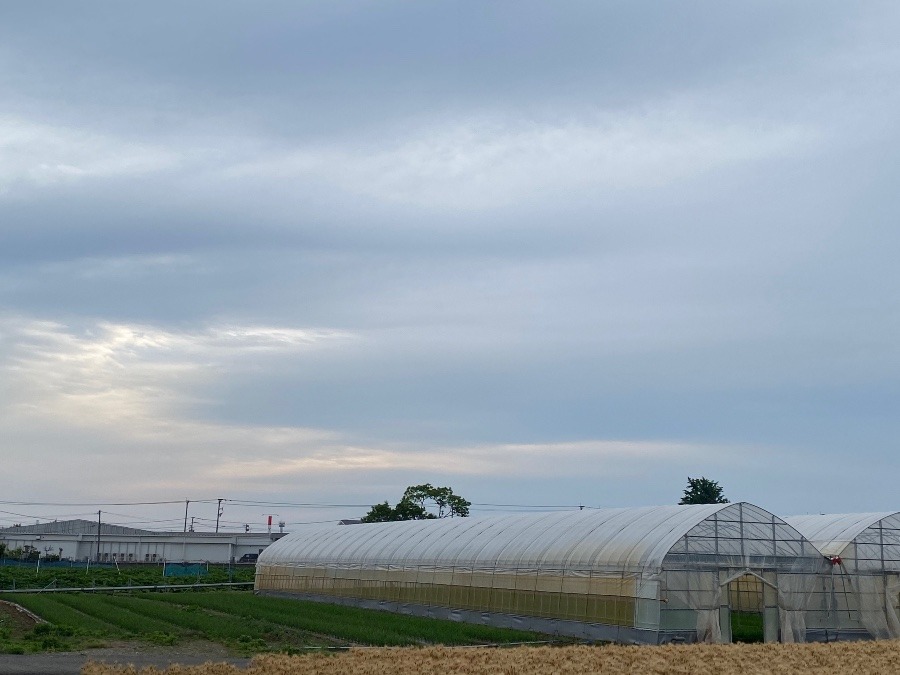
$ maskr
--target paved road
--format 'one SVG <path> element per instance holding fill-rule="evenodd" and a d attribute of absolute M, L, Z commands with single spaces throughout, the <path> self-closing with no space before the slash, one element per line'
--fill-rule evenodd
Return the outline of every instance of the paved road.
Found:
<path fill-rule="evenodd" d="M 217 649 L 180 648 L 176 647 L 169 648 L 157 647 L 142 648 L 138 647 L 117 647 L 70 652 L 21 655 L 0 654 L 0 674 L 5 675 L 79 675 L 82 666 L 89 661 L 93 661 L 126 665 L 131 664 L 140 667 L 153 665 L 160 668 L 176 663 L 187 665 L 195 665 L 210 661 L 219 662 L 225 661 L 245 667 L 249 664 L 250 660 L 230 657 Z"/>

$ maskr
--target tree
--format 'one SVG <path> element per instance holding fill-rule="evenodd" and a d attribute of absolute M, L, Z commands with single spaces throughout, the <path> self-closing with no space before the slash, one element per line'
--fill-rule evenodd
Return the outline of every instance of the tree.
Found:
<path fill-rule="evenodd" d="M 396 516 L 394 508 L 386 501 L 380 504 L 373 505 L 369 512 L 361 520 L 368 523 L 386 522 L 398 520 Z"/>
<path fill-rule="evenodd" d="M 387 501 L 372 506 L 370 510 L 361 520 L 366 523 L 414 520 L 436 519 L 447 517 L 467 517 L 469 513 L 470 502 L 459 496 L 454 494 L 450 487 L 435 487 L 430 483 L 407 487 L 398 503 L 392 508 Z"/>
<path fill-rule="evenodd" d="M 729 503 L 728 499 L 724 497 L 723 489 L 716 481 L 708 479 L 704 477 L 694 478 L 688 477 L 688 483 L 679 504 L 683 505 L 690 504 L 714 504 Z"/>

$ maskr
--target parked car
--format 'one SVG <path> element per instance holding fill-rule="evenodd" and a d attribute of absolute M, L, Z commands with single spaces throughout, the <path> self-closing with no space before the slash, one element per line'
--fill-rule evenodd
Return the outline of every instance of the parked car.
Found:
<path fill-rule="evenodd" d="M 246 553 L 240 557 L 238 563 L 247 563 L 256 562 L 258 559 L 259 553 Z"/>

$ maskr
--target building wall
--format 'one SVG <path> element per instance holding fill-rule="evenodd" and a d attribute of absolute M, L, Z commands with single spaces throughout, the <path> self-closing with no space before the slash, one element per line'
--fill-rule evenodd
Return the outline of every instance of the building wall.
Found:
<path fill-rule="evenodd" d="M 169 533 L 149 535 L 100 535 L 100 562 L 121 562 L 125 563 L 175 561 L 205 561 L 219 563 L 238 561 L 245 553 L 257 554 L 282 535 L 278 534 L 230 534 L 210 535 L 203 533 Z M 4 532 L 0 536 L 0 542 L 5 543 L 10 550 L 30 546 L 35 547 L 41 555 L 60 555 L 64 558 L 78 561 L 95 560 L 97 555 L 97 535 L 49 534 L 35 535 Z"/>

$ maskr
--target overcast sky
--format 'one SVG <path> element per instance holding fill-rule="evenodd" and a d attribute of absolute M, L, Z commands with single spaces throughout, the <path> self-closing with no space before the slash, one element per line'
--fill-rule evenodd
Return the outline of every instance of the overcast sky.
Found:
<path fill-rule="evenodd" d="M 894 2 L 595 2 L 463 1 L 249 2 L 217 1 L 184 3 L 58 2 L 3 3 L 0 21 L 0 502 L 0 525 L 107 510 L 121 524 L 183 519 L 184 505 L 109 506 L 113 503 L 226 498 L 225 521 L 258 523 L 267 512 L 292 523 L 356 516 L 414 483 L 448 485 L 487 512 L 490 504 L 620 506 L 676 503 L 689 475 L 718 479 L 731 501 L 746 500 L 782 514 L 900 509 L 897 489 L 900 386 L 900 230 L 897 219 L 900 176 L 900 7 Z M 241 505 L 238 501 L 350 505 L 334 509 Z M 202 530 L 216 517 L 214 503 L 190 507 Z"/>

